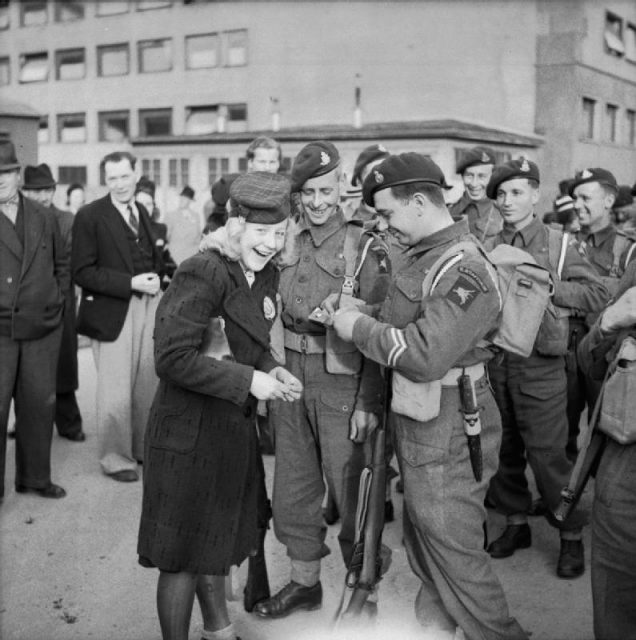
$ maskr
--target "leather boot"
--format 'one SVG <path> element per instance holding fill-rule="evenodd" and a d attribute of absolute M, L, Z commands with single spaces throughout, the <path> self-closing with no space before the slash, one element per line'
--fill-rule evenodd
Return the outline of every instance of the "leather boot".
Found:
<path fill-rule="evenodd" d="M 508 525 L 501 536 L 488 546 L 487 551 L 492 558 L 503 558 L 511 556 L 517 549 L 527 548 L 531 546 L 531 531 L 529 525 L 526 523 L 517 525 Z"/>
<path fill-rule="evenodd" d="M 561 544 L 560 553 L 557 566 L 557 574 L 559 578 L 570 579 L 580 577 L 585 572 L 584 551 L 582 540 L 571 540 L 561 539 Z"/>
<path fill-rule="evenodd" d="M 297 610 L 313 610 L 321 608 L 322 604 L 322 587 L 320 582 L 310 587 L 304 586 L 298 583 L 291 581 L 276 594 L 267 600 L 259 603 L 254 607 L 254 612 L 261 617 L 276 618 L 282 618 Z"/>

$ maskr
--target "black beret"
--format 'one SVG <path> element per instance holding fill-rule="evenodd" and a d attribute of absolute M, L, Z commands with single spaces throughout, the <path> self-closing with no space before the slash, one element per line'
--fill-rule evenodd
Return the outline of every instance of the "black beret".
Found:
<path fill-rule="evenodd" d="M 334 145 L 328 141 L 318 140 L 309 143 L 303 147 L 296 157 L 293 164 L 291 172 L 291 191 L 296 192 L 300 191 L 305 182 L 312 178 L 321 176 L 327 174 L 339 166 L 340 158 L 338 151 Z"/>
<path fill-rule="evenodd" d="M 495 200 L 499 185 L 507 181 L 518 178 L 525 178 L 540 183 L 540 175 L 538 167 L 535 163 L 522 157 L 516 160 L 512 160 L 503 164 L 496 165 L 486 189 L 488 198 Z"/>
<path fill-rule="evenodd" d="M 364 168 L 370 163 L 376 160 L 385 158 L 390 155 L 386 148 L 380 144 L 374 144 L 364 149 L 359 155 L 355 163 L 351 183 L 354 187 L 361 184 L 361 174 Z"/>
<path fill-rule="evenodd" d="M 363 200 L 369 206 L 374 207 L 373 195 L 378 191 L 403 184 L 418 183 L 428 183 L 445 189 L 449 188 L 445 180 L 444 174 L 437 164 L 427 157 L 421 154 L 413 152 L 409 152 L 396 155 L 390 155 L 378 165 L 374 167 L 364 180 L 363 189 Z"/>
<path fill-rule="evenodd" d="M 487 147 L 477 146 L 470 149 L 463 154 L 457 164 L 456 169 L 456 173 L 461 175 L 468 168 L 476 165 L 491 164 L 496 164 L 495 154 L 493 150 Z"/>
<path fill-rule="evenodd" d="M 628 185 L 619 185 L 617 195 L 613 207 L 616 208 L 632 205 L 634 201 L 632 194 L 632 188 Z"/>
<path fill-rule="evenodd" d="M 153 198 L 155 197 L 156 187 L 155 181 L 150 180 L 146 175 L 141 176 L 136 185 L 135 193 L 143 192 L 149 194 Z"/>
<path fill-rule="evenodd" d="M 239 215 L 245 218 L 247 222 L 266 224 L 273 224 L 283 221 L 288 217 L 290 210 L 290 184 L 288 178 L 281 174 L 275 174 L 260 171 L 237 176 L 230 188 L 230 196 L 235 206 L 232 210 L 232 215 Z"/>
<path fill-rule="evenodd" d="M 582 184 L 593 182 L 597 182 L 602 185 L 612 188 L 616 192 L 618 192 L 618 185 L 615 177 L 611 172 L 602 168 L 587 168 L 577 173 L 576 174 L 569 187 L 569 195 L 572 196 L 576 187 Z"/>

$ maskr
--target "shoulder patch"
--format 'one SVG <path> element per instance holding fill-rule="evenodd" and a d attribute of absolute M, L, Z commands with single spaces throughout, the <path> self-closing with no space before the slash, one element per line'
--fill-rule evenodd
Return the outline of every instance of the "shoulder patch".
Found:
<path fill-rule="evenodd" d="M 445 297 L 465 311 L 470 307 L 472 303 L 480 293 L 480 289 L 474 282 L 464 275 L 461 275 L 449 290 Z"/>
<path fill-rule="evenodd" d="M 480 276 L 474 271 L 471 268 L 461 265 L 458 268 L 459 272 L 463 274 L 475 283 L 483 293 L 487 293 L 489 289 L 485 284 Z"/>

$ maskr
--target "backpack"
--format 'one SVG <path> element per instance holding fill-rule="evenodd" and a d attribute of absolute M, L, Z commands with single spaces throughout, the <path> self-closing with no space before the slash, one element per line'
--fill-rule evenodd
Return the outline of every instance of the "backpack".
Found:
<path fill-rule="evenodd" d="M 471 255 L 481 255 L 485 258 L 487 268 L 498 293 L 500 314 L 497 327 L 484 337 L 484 341 L 508 352 L 525 357 L 531 354 L 553 290 L 552 279 L 548 270 L 540 266 L 532 256 L 521 249 L 504 244 L 498 245 L 488 254 L 481 246 L 469 241 L 461 241 L 450 248 L 438 259 L 429 271 L 423 283 L 423 293 L 425 297 L 432 293 L 443 275 L 467 253 Z"/>

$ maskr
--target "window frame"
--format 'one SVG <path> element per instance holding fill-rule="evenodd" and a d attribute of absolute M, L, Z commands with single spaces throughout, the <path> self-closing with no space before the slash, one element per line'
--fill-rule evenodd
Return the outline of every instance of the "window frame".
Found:
<path fill-rule="evenodd" d="M 605 103 L 604 124 L 604 138 L 606 142 L 617 143 L 618 128 L 619 106 L 613 103 Z"/>
<path fill-rule="evenodd" d="M 42 51 L 44 52 L 24 53 L 20 55 L 18 81 L 19 84 L 30 84 L 49 81 L 50 71 L 50 60 L 48 51 Z M 46 62 L 46 74 L 44 78 L 35 80 L 22 80 L 22 74 L 28 59 L 34 60 L 36 58 L 43 58 Z"/>
<path fill-rule="evenodd" d="M 137 60 L 138 58 L 137 70 L 139 74 L 158 73 L 164 73 L 172 71 L 174 68 L 174 55 L 173 40 L 170 36 L 166 38 L 158 38 L 146 39 L 137 41 Z M 143 54 L 144 50 L 148 50 L 154 47 L 148 46 L 152 43 L 168 43 L 169 51 L 169 68 L 152 70 L 144 70 L 143 65 L 144 59 Z"/>
<path fill-rule="evenodd" d="M 130 12 L 130 0 L 118 0 L 121 4 L 125 3 L 126 7 L 120 11 L 100 13 L 100 6 L 111 4 L 109 5 L 113 6 L 113 2 L 109 0 L 97 0 L 95 10 L 95 15 L 98 17 L 107 17 L 115 15 L 122 15 Z"/>
<path fill-rule="evenodd" d="M 192 70 L 214 68 L 221 66 L 221 38 L 219 32 L 211 32 L 209 33 L 185 35 L 185 68 L 188 70 Z M 190 56 L 189 43 L 198 39 L 201 40 L 205 38 L 212 38 L 216 41 L 215 54 L 215 63 L 211 65 L 207 64 L 194 66 L 190 64 Z"/>
<path fill-rule="evenodd" d="M 123 109 L 125 110 L 116 110 L 98 111 L 98 142 L 116 143 L 120 143 L 130 139 L 131 111 Z M 105 134 L 105 126 L 110 119 L 125 119 L 126 125 L 126 129 L 121 140 L 110 140 Z"/>
<path fill-rule="evenodd" d="M 586 96 L 582 96 L 581 101 L 581 126 L 579 131 L 580 139 L 588 141 L 596 140 L 597 136 L 597 110 L 598 100 Z M 591 121 L 587 114 L 585 107 L 586 105 L 591 106 Z"/>
<path fill-rule="evenodd" d="M 19 24 L 21 28 L 37 27 L 45 25 L 49 23 L 48 6 L 47 0 L 22 0 L 18 3 L 19 9 Z M 44 16 L 44 21 L 31 24 L 26 24 L 25 20 L 29 11 L 28 6 L 32 7 L 37 5 L 41 8 L 39 10 Z M 33 9 L 30 10 L 34 13 Z"/>
<path fill-rule="evenodd" d="M 55 79 L 58 81 L 73 81 L 85 79 L 87 73 L 86 50 L 84 47 L 77 47 L 75 48 L 59 49 L 55 51 Z M 60 78 L 60 71 L 62 64 L 62 59 L 65 55 L 69 55 L 73 53 L 77 53 L 81 51 L 82 57 L 83 71 L 81 76 L 77 77 L 65 78 Z"/>
<path fill-rule="evenodd" d="M 224 32 L 225 46 L 224 48 L 225 52 L 223 63 L 223 67 L 241 67 L 248 66 L 249 62 L 249 48 L 248 29 L 232 29 Z M 229 59 L 231 58 L 230 51 L 235 48 L 230 45 L 232 37 L 237 34 L 244 34 L 245 43 L 244 48 L 245 51 L 244 62 L 240 63 L 234 63 Z"/>
<path fill-rule="evenodd" d="M 88 177 L 87 165 L 60 165 L 58 168 L 58 184 L 68 185 L 76 183 L 86 185 Z M 78 172 L 83 179 L 79 179 L 77 175 L 67 176 L 62 174 L 65 172 Z M 69 181 L 64 180 L 68 177 Z"/>
<path fill-rule="evenodd" d="M 97 45 L 96 56 L 97 54 L 97 76 L 106 78 L 130 75 L 131 71 L 131 64 L 130 45 L 127 41 L 123 43 L 121 43 L 102 45 Z M 124 73 L 104 74 L 103 69 L 103 54 L 109 51 L 111 52 L 122 51 L 126 54 L 126 70 Z"/>
<path fill-rule="evenodd" d="M 76 22 L 85 19 L 85 12 L 86 4 L 80 0 L 54 0 L 54 19 L 56 23 L 61 23 Z M 64 19 L 62 17 L 64 7 L 71 4 L 80 8 L 81 8 L 81 15 L 76 17 Z"/>
<path fill-rule="evenodd" d="M 38 124 L 37 140 L 38 144 L 49 144 L 51 141 L 51 131 L 50 118 L 48 114 L 40 116 Z M 45 129 L 46 131 L 46 139 L 41 139 L 42 137 L 41 131 Z M 42 123 L 46 123 L 46 127 L 42 127 Z"/>
<path fill-rule="evenodd" d="M 139 109 L 138 115 L 139 131 L 139 137 L 158 137 L 166 135 L 173 136 L 173 111 L 172 107 L 162 108 Z M 169 133 L 148 134 L 146 122 L 146 118 L 160 116 L 160 115 L 169 116 Z"/>
<path fill-rule="evenodd" d="M 9 86 L 11 85 L 12 77 L 11 61 L 11 57 L 9 55 L 0 57 L 0 67 L 6 68 L 6 75 L 7 79 L 6 83 L 0 82 L 0 87 Z"/>
<path fill-rule="evenodd" d="M 82 144 L 88 141 L 88 136 L 86 120 L 86 112 L 71 112 L 67 113 L 63 113 L 57 114 L 56 123 L 57 121 L 57 142 L 64 144 Z M 65 129 L 64 122 L 65 119 L 71 120 L 73 118 L 79 118 L 82 117 L 84 133 L 83 140 L 63 140 L 63 134 Z"/>

